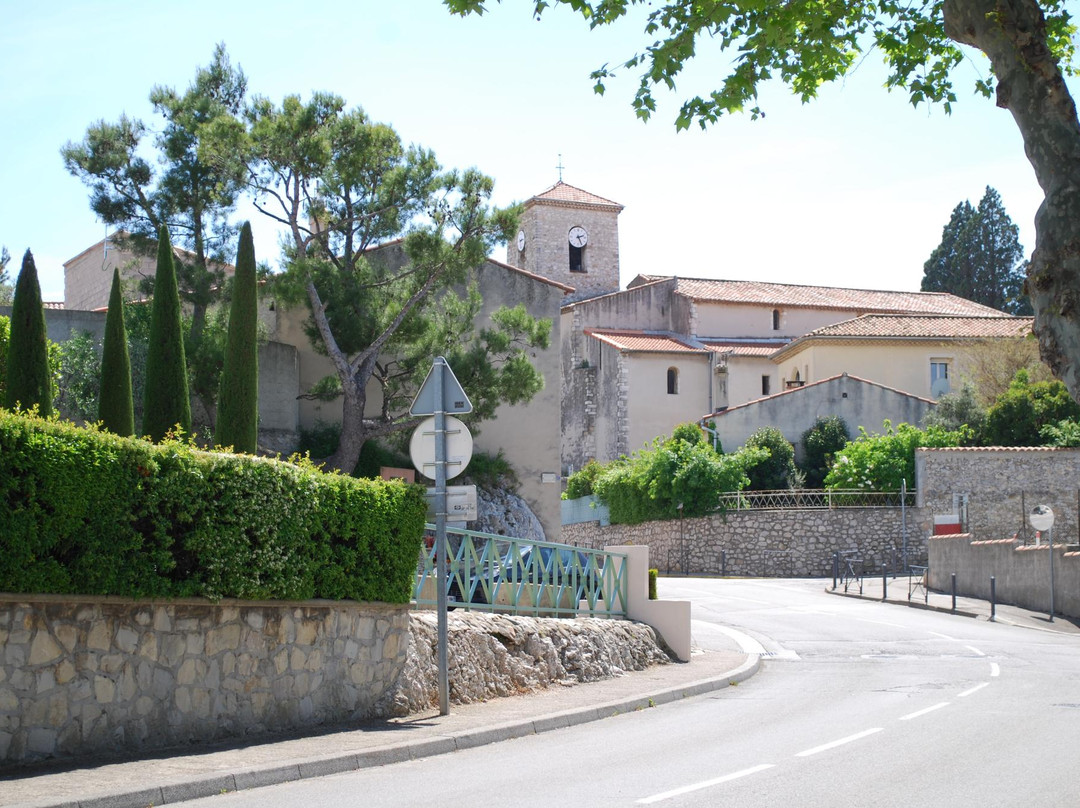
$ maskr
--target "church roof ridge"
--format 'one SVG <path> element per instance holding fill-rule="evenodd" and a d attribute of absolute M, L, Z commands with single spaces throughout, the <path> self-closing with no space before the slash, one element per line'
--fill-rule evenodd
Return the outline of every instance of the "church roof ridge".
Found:
<path fill-rule="evenodd" d="M 539 202 L 574 205 L 599 206 L 614 208 L 621 211 L 624 207 L 619 203 L 599 196 L 559 180 L 559 181 L 542 192 L 531 197 L 525 204 L 530 205 Z"/>

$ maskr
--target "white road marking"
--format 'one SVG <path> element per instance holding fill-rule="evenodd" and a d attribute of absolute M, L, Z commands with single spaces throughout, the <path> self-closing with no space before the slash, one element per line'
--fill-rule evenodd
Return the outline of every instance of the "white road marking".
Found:
<path fill-rule="evenodd" d="M 933 631 L 929 631 L 928 633 L 935 636 L 951 641 L 955 641 L 955 638 L 948 635 Z"/>
<path fill-rule="evenodd" d="M 971 695 L 976 692 L 986 687 L 991 683 L 987 682 L 984 682 L 969 689 L 959 694 L 958 693 L 958 697 L 965 697 Z"/>
<path fill-rule="evenodd" d="M 964 646 L 968 649 L 974 653 L 979 656 L 986 656 L 984 652 L 972 646 Z"/>
<path fill-rule="evenodd" d="M 638 800 L 636 804 L 651 804 L 695 791 L 707 788 L 757 773 L 772 768 L 776 764 L 761 764 L 756 766 L 706 781 L 661 793 Z"/>
<path fill-rule="evenodd" d="M 905 721 L 914 719 L 948 706 L 951 702 L 942 702 L 934 705 L 901 717 L 899 720 Z"/>
<path fill-rule="evenodd" d="M 872 728 L 862 732 L 819 746 L 797 753 L 794 757 L 806 757 L 849 743 L 879 732 L 884 728 Z"/>
<path fill-rule="evenodd" d="M 998 677 L 1000 673 L 1000 669 L 998 663 L 991 663 L 991 677 Z"/>
<path fill-rule="evenodd" d="M 735 640 L 742 652 L 748 654 L 753 654 L 761 656 L 767 653 L 765 649 L 757 640 L 742 632 L 724 625 L 713 623 L 709 623 L 710 628 L 718 631 Z"/>

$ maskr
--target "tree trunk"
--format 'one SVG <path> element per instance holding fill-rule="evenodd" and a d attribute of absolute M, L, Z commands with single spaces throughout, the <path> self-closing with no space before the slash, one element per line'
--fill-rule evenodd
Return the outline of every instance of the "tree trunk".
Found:
<path fill-rule="evenodd" d="M 997 104 L 1011 112 L 1021 132 L 1027 155 L 1046 198 L 1036 214 L 1036 245 L 1031 259 L 1026 287 L 1035 313 L 1035 328 L 1042 358 L 1080 401 L 1080 128 L 1074 103 L 1048 47 L 1043 12 L 1033 0 L 946 0 L 944 7 L 946 35 L 958 42 L 978 48 L 990 58 L 997 80 Z"/>
<path fill-rule="evenodd" d="M 357 389 L 354 380 L 344 386 L 344 397 L 341 429 L 338 449 L 326 462 L 327 467 L 338 470 L 345 474 L 351 474 L 357 465 L 362 448 L 367 438 L 364 428 L 364 412 L 366 404 L 366 392 L 364 388 Z"/>

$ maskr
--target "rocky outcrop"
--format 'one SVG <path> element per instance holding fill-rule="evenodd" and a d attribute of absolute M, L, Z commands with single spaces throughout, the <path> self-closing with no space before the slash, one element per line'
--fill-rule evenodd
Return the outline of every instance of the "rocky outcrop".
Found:
<path fill-rule="evenodd" d="M 545 541 L 546 537 L 542 524 L 524 500 L 507 488 L 485 488 L 477 485 L 478 519 L 468 525 L 470 529 L 502 536 L 514 537 L 528 541 Z"/>
<path fill-rule="evenodd" d="M 524 693 L 554 685 L 575 684 L 600 680 L 671 661 L 651 627 L 636 622 L 589 618 L 571 620 L 455 612 L 449 616 L 448 639 L 450 702 L 461 704 Z M 381 705 L 383 714 L 399 716 L 426 710 L 438 704 L 437 675 L 437 615 L 432 611 L 411 614 L 409 643 L 406 665 L 391 696 Z"/>

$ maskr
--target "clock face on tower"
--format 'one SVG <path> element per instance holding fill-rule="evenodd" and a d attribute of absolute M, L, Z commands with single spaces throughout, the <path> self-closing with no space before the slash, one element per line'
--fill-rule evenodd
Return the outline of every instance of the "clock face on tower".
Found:
<path fill-rule="evenodd" d="M 573 226 L 568 233 L 568 238 L 569 242 L 572 246 L 580 248 L 585 246 L 588 241 L 588 235 L 586 230 L 580 226 Z"/>
<path fill-rule="evenodd" d="M 519 230 L 516 241 L 517 248 L 519 252 L 523 251 L 525 247 L 526 242 L 526 238 L 523 230 Z"/>

